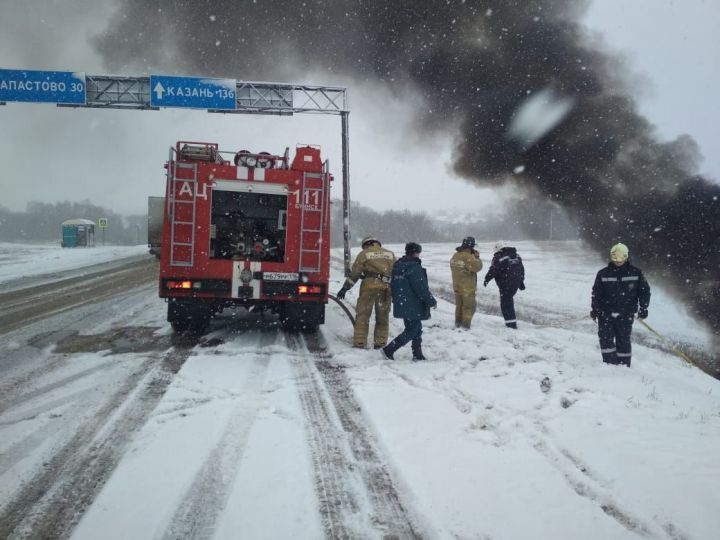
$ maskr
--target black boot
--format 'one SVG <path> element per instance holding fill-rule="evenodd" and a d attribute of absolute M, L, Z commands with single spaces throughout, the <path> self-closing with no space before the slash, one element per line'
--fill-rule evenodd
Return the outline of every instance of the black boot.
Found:
<path fill-rule="evenodd" d="M 603 362 L 609 364 L 613 365 L 617 365 L 620 363 L 618 359 L 614 353 L 610 354 L 603 354 Z"/>
<path fill-rule="evenodd" d="M 421 348 L 421 344 L 418 344 L 412 343 L 411 347 L 412 347 L 413 358 L 411 359 L 414 361 L 423 361 L 427 359 L 424 356 Z"/>
<path fill-rule="evenodd" d="M 393 354 L 398 348 L 394 340 L 393 340 L 384 347 L 380 348 L 381 354 L 385 359 L 390 360 L 394 360 Z"/>

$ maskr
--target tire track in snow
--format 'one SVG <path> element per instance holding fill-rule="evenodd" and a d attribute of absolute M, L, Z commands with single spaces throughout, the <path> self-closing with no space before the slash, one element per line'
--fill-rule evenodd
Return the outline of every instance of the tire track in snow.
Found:
<path fill-rule="evenodd" d="M 635 513 L 623 509 L 627 504 L 616 500 L 616 496 L 606 487 L 606 483 L 599 478 L 577 457 L 568 450 L 557 446 L 543 425 L 529 432 L 533 441 L 533 448 L 554 465 L 577 494 L 590 500 L 599 505 L 603 512 L 615 520 L 628 530 L 648 538 L 668 538 L 672 540 L 681 540 L 687 538 L 674 524 L 660 520 L 658 516 L 653 516 L 652 520 L 646 520 Z"/>
<path fill-rule="evenodd" d="M 157 264 L 149 260 L 141 260 L 129 264 L 123 267 L 85 277 L 77 278 L 44 286 L 5 293 L 0 298 L 7 308 L 0 316 L 0 334 L 25 326 L 31 323 L 87 305 L 97 304 L 113 297 L 127 293 L 137 287 L 148 285 L 158 278 Z"/>
<path fill-rule="evenodd" d="M 133 432 L 143 425 L 164 394 L 168 386 L 191 352 L 190 348 L 172 350 L 161 359 L 148 359 L 126 379 L 124 383 L 95 414 L 93 420 L 84 425 L 45 465 L 42 471 L 25 484 L 11 502 L 3 508 L 0 514 L 0 537 L 25 538 L 67 538 L 97 495 L 121 458 Z"/>
<path fill-rule="evenodd" d="M 617 500 L 617 496 L 607 487 L 608 483 L 600 479 L 578 458 L 568 450 L 557 445 L 537 413 L 527 417 L 527 412 L 511 410 L 494 405 L 490 409 L 474 396 L 452 386 L 452 380 L 435 381 L 433 386 L 423 384 L 391 367 L 388 370 L 410 386 L 438 394 L 450 400 L 461 414 L 470 414 L 476 409 L 480 409 L 513 426 L 519 421 L 522 426 L 522 433 L 526 436 L 531 447 L 543 457 L 545 461 L 558 471 L 575 493 L 599 506 L 602 511 L 628 531 L 646 538 L 668 538 L 672 540 L 681 540 L 687 538 L 673 523 L 663 522 L 656 516 L 651 519 L 645 519 L 635 512 L 625 509 L 628 505 Z M 499 422 L 494 422 L 490 429 L 497 432 L 502 432 L 503 428 L 498 428 Z M 543 405 L 547 404 L 551 397 L 545 396 Z"/>
<path fill-rule="evenodd" d="M 288 335 L 289 347 L 302 353 L 304 348 L 315 356 L 315 362 L 305 354 L 297 357 L 292 361 L 298 377 L 298 391 L 307 420 L 307 427 L 312 453 L 322 522 L 328 538 L 348 538 L 365 537 L 370 530 L 378 531 L 384 538 L 400 539 L 421 537 L 401 501 L 397 491 L 362 415 L 361 409 L 354 396 L 343 367 L 332 364 L 319 334 L 305 335 L 304 340 L 296 335 Z M 370 515 L 363 514 L 366 507 Z"/>
<path fill-rule="evenodd" d="M 114 366 L 109 361 L 105 361 L 97 365 L 83 370 L 53 382 L 33 389 L 20 395 L 13 395 L 9 392 L 5 393 L 0 401 L 0 414 L 23 403 L 25 403 L 43 395 L 64 387 L 71 383 L 92 375 L 98 372 L 108 370 Z M 26 381 L 26 384 L 31 385 L 30 381 Z M 18 391 L 18 386 L 13 389 Z"/>
<path fill-rule="evenodd" d="M 253 362 L 252 371 L 239 392 L 239 400 L 219 441 L 209 453 L 177 508 L 163 537 L 167 540 L 180 539 L 208 539 L 213 538 L 218 517 L 221 515 L 227 502 L 235 476 L 241 462 L 251 429 L 263 404 L 262 397 L 264 382 L 273 355 L 257 355 Z M 276 342 L 279 335 L 277 330 L 263 331 L 257 349 L 261 349 Z"/>
<path fill-rule="evenodd" d="M 334 423 L 321 387 L 315 376 L 307 358 L 303 354 L 291 360 L 297 379 L 299 397 L 307 422 L 307 430 L 315 473 L 320 515 L 326 537 L 332 539 L 359 537 L 360 532 L 353 528 L 352 523 L 359 508 L 357 496 L 345 477 L 353 470 L 341 446 L 339 430 Z M 287 334 L 287 345 L 292 350 L 301 351 L 302 344 L 298 336 Z"/>

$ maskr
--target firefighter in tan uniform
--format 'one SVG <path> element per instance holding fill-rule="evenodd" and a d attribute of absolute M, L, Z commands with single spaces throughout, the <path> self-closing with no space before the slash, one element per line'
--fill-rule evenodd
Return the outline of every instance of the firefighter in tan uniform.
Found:
<path fill-rule="evenodd" d="M 355 259 L 351 272 L 337 295 L 341 300 L 358 279 L 363 279 L 356 307 L 356 320 L 354 328 L 353 347 L 360 348 L 366 348 L 369 326 L 369 321 L 373 308 L 375 308 L 374 348 L 381 348 L 387 344 L 391 298 L 390 283 L 395 256 L 391 251 L 384 248 L 376 238 L 370 236 L 363 239 L 362 244 L 362 250 Z"/>
<path fill-rule="evenodd" d="M 479 253 L 475 249 L 475 238 L 466 236 L 450 260 L 450 265 L 455 296 L 455 327 L 469 329 L 476 309 L 477 274 L 482 268 L 482 262 L 479 257 Z"/>

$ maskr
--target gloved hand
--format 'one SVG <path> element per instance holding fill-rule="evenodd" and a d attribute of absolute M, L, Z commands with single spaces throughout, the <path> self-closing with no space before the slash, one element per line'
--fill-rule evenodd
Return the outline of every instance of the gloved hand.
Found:
<path fill-rule="evenodd" d="M 597 320 L 598 314 L 596 310 L 591 310 L 590 315 L 591 319 L 594 321 L 596 321 Z"/>
<path fill-rule="evenodd" d="M 484 287 L 487 287 L 488 281 L 484 281 L 483 284 Z"/>
<path fill-rule="evenodd" d="M 521 282 L 519 286 L 519 290 L 525 290 L 525 286 L 524 282 Z"/>
<path fill-rule="evenodd" d="M 640 309 L 638 313 L 638 319 L 646 319 L 648 316 L 648 310 L 646 309 Z"/>
<path fill-rule="evenodd" d="M 339 299 L 344 299 L 347 291 L 348 290 L 347 288 L 343 286 L 337 293 L 336 296 Z"/>

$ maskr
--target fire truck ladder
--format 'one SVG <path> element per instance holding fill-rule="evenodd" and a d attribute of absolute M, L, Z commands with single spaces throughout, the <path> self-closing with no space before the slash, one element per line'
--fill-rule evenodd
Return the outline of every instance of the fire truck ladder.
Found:
<path fill-rule="evenodd" d="M 325 217 L 325 190 L 326 179 L 325 175 L 309 173 L 304 173 L 303 178 L 301 196 L 300 264 L 299 272 L 319 272 L 321 268 L 321 248 L 320 244 L 323 240 L 324 225 Z M 319 228 L 306 228 L 306 215 L 313 215 L 311 214 L 319 215 Z M 322 181 L 321 187 L 307 187 L 307 178 L 320 178 Z M 315 248 L 305 248 L 305 239 L 313 236 L 317 235 L 318 242 L 315 244 Z M 317 193 L 318 208 L 312 207 L 310 203 L 312 193 Z M 308 263 L 308 258 L 315 261 L 315 264 Z"/>
<path fill-rule="evenodd" d="M 197 164 L 179 163 L 173 160 L 170 163 L 168 172 L 170 185 L 168 187 L 170 211 L 170 222 L 171 226 L 170 237 L 170 266 L 189 267 L 193 266 L 194 258 L 195 229 L 196 217 L 197 169 Z M 192 187 L 192 200 L 179 200 L 176 195 L 179 183 L 190 182 Z M 188 225 L 191 227 L 190 242 L 185 242 L 178 241 L 176 237 L 176 225 Z M 191 221 L 177 219 L 178 215 L 178 209 L 183 205 L 192 205 Z M 192 178 L 177 178 L 177 168 L 192 169 Z M 178 256 L 178 251 L 182 253 L 183 249 L 178 250 L 177 247 L 188 247 L 189 255 L 184 257 Z"/>

